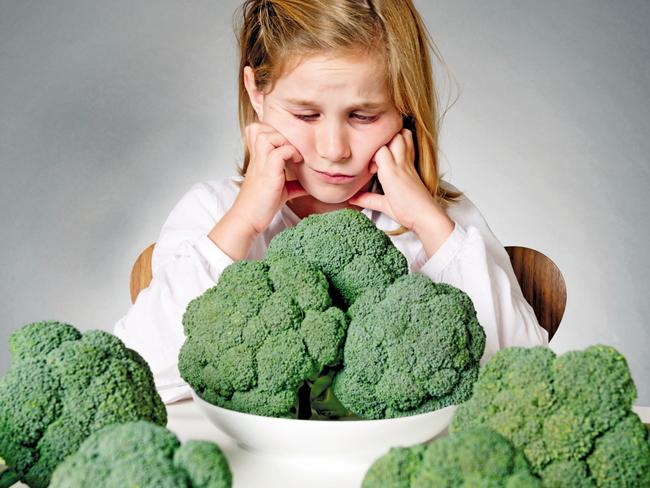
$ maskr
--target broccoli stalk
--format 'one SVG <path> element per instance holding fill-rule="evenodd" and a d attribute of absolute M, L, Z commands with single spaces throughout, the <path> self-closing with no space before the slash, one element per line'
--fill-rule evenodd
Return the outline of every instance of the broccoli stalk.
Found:
<path fill-rule="evenodd" d="M 12 486 L 20 480 L 19 476 L 14 470 L 10 469 L 6 469 L 0 473 L 0 488 L 8 488 Z"/>
<path fill-rule="evenodd" d="M 329 420 L 344 419 L 348 420 L 360 418 L 341 403 L 335 395 L 332 388 L 333 381 L 340 368 L 328 368 L 328 370 L 315 381 L 310 384 L 309 389 L 310 395 L 309 400 L 311 411 L 311 419 L 318 420 Z"/>

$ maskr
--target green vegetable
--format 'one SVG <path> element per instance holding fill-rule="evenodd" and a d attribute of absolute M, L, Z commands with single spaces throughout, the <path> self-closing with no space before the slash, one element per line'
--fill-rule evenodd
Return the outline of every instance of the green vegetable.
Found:
<path fill-rule="evenodd" d="M 48 485 L 52 471 L 67 455 L 75 451 L 84 439 L 93 432 L 107 425 L 131 420 L 146 419 L 164 425 L 167 419 L 165 407 L 155 389 L 151 372 L 146 363 L 136 352 L 126 348 L 118 338 L 104 331 L 90 331 L 83 334 L 70 325 L 53 321 L 44 321 L 26 325 L 11 334 L 9 342 L 13 363 L 6 375 L 0 379 L 0 455 L 22 481 L 33 487 L 44 487 Z"/>
<path fill-rule="evenodd" d="M 344 312 L 332 305 L 325 276 L 312 265 L 289 258 L 278 257 L 262 261 L 242 261 L 234 263 L 224 270 L 217 285 L 189 303 L 183 318 L 186 339 L 179 356 L 179 369 L 182 376 L 201 397 L 214 404 L 234 410 L 268 416 L 295 417 L 297 413 L 299 387 L 307 381 L 315 381 L 326 367 L 340 363 L 348 320 Z"/>
<path fill-rule="evenodd" d="M 78 450 L 57 467 L 52 477 L 51 488 L 76 488 L 80 487 L 111 488 L 133 487 L 144 488 L 174 488 L 178 487 L 207 488 L 229 488 L 232 483 L 232 476 L 227 460 L 219 447 L 212 442 L 191 440 L 182 445 L 174 434 L 163 427 L 144 421 L 138 421 L 107 426 L 86 439 Z"/>
<path fill-rule="evenodd" d="M 234 263 L 223 272 L 217 285 L 189 304 L 183 319 L 187 339 L 178 358 L 181 375 L 201 397 L 214 404 L 235 410 L 262 415 L 307 418 L 385 418 L 430 411 L 467 399 L 477 375 L 478 363 L 485 346 L 485 333 L 476 320 L 476 313 L 468 296 L 450 285 L 435 284 L 423 274 L 407 275 L 407 261 L 385 234 L 360 212 L 347 209 L 311 216 L 273 237 L 264 261 Z"/>
<path fill-rule="evenodd" d="M 612 347 L 599 345 L 557 356 L 550 349 L 542 347 L 505 349 L 496 353 L 481 371 L 470 400 L 458 407 L 450 427 L 450 432 L 459 432 L 480 426 L 486 426 L 498 431 L 524 452 L 536 474 L 542 478 L 545 486 L 650 487 L 650 448 L 647 430 L 631 408 L 637 392 L 624 357 Z"/>
<path fill-rule="evenodd" d="M 275 258 L 281 256 L 288 256 L 311 263 L 324 273 L 332 287 L 332 294 L 335 304 L 341 308 L 346 309 L 367 289 L 383 289 L 399 277 L 408 273 L 408 264 L 406 259 L 393 244 L 389 237 L 375 226 L 372 221 L 360 212 L 349 209 L 343 209 L 337 211 L 307 216 L 295 227 L 284 230 L 272 239 L 266 253 L 266 258 Z"/>
<path fill-rule="evenodd" d="M 522 453 L 513 447 L 511 443 L 494 431 L 484 428 L 478 428 L 437 440 L 427 445 L 419 445 L 408 448 L 393 448 L 385 455 L 375 461 L 366 474 L 361 488 L 453 488 L 457 487 L 522 488 L 534 488 L 542 486 L 541 482 L 530 473 L 528 464 Z"/>
<path fill-rule="evenodd" d="M 348 311 L 351 318 L 344 350 L 344 367 L 334 381 L 334 394 L 342 404 L 361 417 L 378 419 L 423 413 L 461 402 L 470 397 L 473 383 L 478 375 L 479 363 L 485 347 L 485 334 L 477 319 L 473 304 L 467 295 L 458 289 L 446 284 L 436 284 L 424 275 L 417 273 L 401 277 L 387 288 L 369 290 L 358 298 Z"/>

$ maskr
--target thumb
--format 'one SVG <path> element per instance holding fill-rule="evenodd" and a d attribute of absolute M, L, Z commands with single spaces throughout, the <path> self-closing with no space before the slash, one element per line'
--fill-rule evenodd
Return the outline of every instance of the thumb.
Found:
<path fill-rule="evenodd" d="M 371 192 L 360 192 L 349 199 L 349 203 L 360 207 L 378 211 L 384 213 L 385 213 L 385 195 L 383 195 Z"/>

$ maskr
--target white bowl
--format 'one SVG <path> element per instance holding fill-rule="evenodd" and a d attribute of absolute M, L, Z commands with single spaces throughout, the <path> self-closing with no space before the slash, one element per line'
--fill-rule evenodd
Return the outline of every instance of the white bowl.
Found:
<path fill-rule="evenodd" d="M 410 446 L 428 441 L 447 428 L 456 406 L 452 405 L 436 411 L 401 418 L 374 420 L 303 420 L 267 417 L 238 412 L 213 405 L 202 399 L 192 390 L 192 395 L 197 405 L 217 428 L 230 437 L 243 449 L 268 455 L 304 460 L 358 464 L 369 464 L 388 451 L 390 447 Z"/>

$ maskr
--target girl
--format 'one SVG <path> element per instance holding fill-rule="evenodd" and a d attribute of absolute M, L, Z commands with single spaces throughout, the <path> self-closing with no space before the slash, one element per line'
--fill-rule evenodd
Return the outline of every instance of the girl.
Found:
<path fill-rule="evenodd" d="M 465 197 L 439 178 L 437 161 L 438 139 L 438 115 L 429 50 L 434 49 L 422 20 L 410 0 L 248 0 L 241 6 L 239 32 L 240 61 L 239 98 L 239 119 L 245 146 L 241 176 L 197 184 L 180 200 L 164 224 L 152 257 L 153 279 L 124 318 L 117 323 L 115 332 L 127 345 L 141 353 L 151 367 L 163 400 L 170 402 L 189 396 L 189 389 L 177 371 L 177 357 L 184 340 L 181 318 L 189 301 L 214 285 L 223 269 L 237 259 L 262 259 L 272 237 L 306 216 L 348 207 L 362 212 L 390 236 L 394 244 L 406 256 L 411 272 L 420 271 L 436 282 L 446 282 L 463 290 L 471 297 L 487 336 L 485 359 L 502 347 L 548 344 L 547 336 L 521 293 L 506 252 L 490 230 L 477 208 Z"/>

